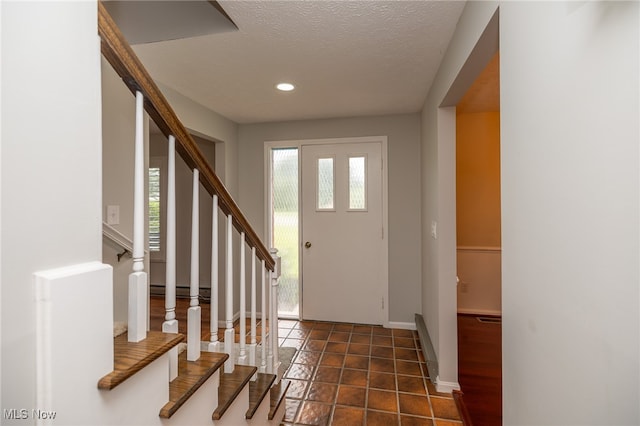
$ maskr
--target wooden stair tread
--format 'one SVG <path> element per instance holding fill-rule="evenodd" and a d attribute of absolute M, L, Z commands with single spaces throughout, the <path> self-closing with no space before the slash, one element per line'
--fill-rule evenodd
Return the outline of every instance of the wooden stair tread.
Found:
<path fill-rule="evenodd" d="M 257 410 L 266 395 L 269 391 L 276 378 L 276 375 L 271 374 L 257 373 L 257 380 L 249 382 L 249 408 L 246 414 L 246 419 L 251 419 Z"/>
<path fill-rule="evenodd" d="M 178 360 L 178 375 L 169 385 L 169 401 L 160 411 L 160 417 L 165 418 L 170 418 L 209 378 L 216 371 L 221 367 L 228 358 L 228 354 L 224 353 L 205 352 L 201 352 L 200 357 L 197 361 L 186 361 L 186 351 L 179 355 Z"/>
<path fill-rule="evenodd" d="M 237 397 L 245 386 L 250 380 L 253 375 L 257 372 L 257 368 L 252 366 L 239 365 L 235 365 L 233 373 L 224 373 L 220 375 L 220 382 L 218 394 L 218 406 L 212 415 L 212 420 L 219 420 Z"/>
<path fill-rule="evenodd" d="M 148 331 L 146 339 L 136 343 L 127 341 L 127 332 L 114 338 L 114 370 L 99 380 L 98 384 L 98 388 L 104 390 L 111 390 L 180 343 L 184 339 L 184 335 L 175 333 L 166 333 L 154 331 Z"/>
<path fill-rule="evenodd" d="M 268 417 L 268 420 L 273 420 L 276 413 L 281 404 L 285 399 L 286 393 L 289 387 L 291 382 L 289 380 L 281 379 L 279 383 L 272 387 L 270 391 L 270 409 Z"/>

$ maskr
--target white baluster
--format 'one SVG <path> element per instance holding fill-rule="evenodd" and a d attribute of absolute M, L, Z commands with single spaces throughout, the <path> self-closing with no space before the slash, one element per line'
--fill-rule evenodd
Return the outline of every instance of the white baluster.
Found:
<path fill-rule="evenodd" d="M 219 265 L 218 216 L 218 196 L 213 194 L 212 215 L 212 225 L 211 270 L 211 294 L 210 307 L 211 311 L 210 326 L 210 341 L 207 350 L 211 352 L 219 352 L 221 348 L 218 336 L 218 293 L 219 281 L 218 277 L 219 269 Z"/>
<path fill-rule="evenodd" d="M 226 326 L 224 338 L 224 342 L 225 352 L 229 355 L 224 368 L 225 373 L 230 373 L 234 371 L 235 359 L 234 360 L 235 353 L 234 349 L 235 337 L 233 326 L 233 259 L 232 246 L 233 220 L 232 215 L 227 215 L 226 256 L 226 283 L 225 294 L 226 298 L 225 317 Z"/>
<path fill-rule="evenodd" d="M 271 291 L 271 287 L 269 284 L 268 291 L 269 302 L 268 313 L 268 320 L 267 320 L 269 331 L 268 341 L 267 368 L 267 374 L 275 374 L 273 368 L 273 359 L 274 347 L 277 351 L 278 343 L 276 339 L 274 346 L 273 336 L 275 335 L 274 328 L 277 329 L 277 321 L 274 321 L 273 310 L 272 308 L 274 303 L 273 300 L 273 292 Z M 270 284 L 272 281 L 273 272 L 269 271 L 268 274 Z"/>
<path fill-rule="evenodd" d="M 175 138 L 172 134 L 168 140 L 168 159 L 167 182 L 166 234 L 166 241 L 165 245 L 166 255 L 165 301 L 165 310 L 166 308 L 165 320 L 162 326 L 162 331 L 166 333 L 178 333 L 178 322 L 176 318 L 176 220 L 175 185 Z M 178 352 L 176 347 L 170 351 L 170 381 L 177 377 L 177 368 Z"/>
<path fill-rule="evenodd" d="M 246 281 L 245 238 L 245 233 L 241 231 L 240 242 L 240 292 L 239 333 L 240 335 L 238 365 L 247 365 L 246 344 Z"/>
<path fill-rule="evenodd" d="M 255 247 L 252 247 L 251 254 L 251 296 L 250 294 L 251 302 L 251 323 L 249 353 L 249 365 L 253 366 L 257 366 L 256 359 L 256 348 L 257 344 L 256 333 L 257 326 L 256 315 L 256 251 Z M 253 379 L 258 378 L 255 374 Z"/>
<path fill-rule="evenodd" d="M 133 252 L 133 272 L 129 275 L 128 336 L 128 342 L 138 342 L 146 338 L 147 324 L 148 289 L 147 274 L 144 270 L 144 200 L 145 196 L 144 183 L 144 139 L 143 106 L 144 98 L 142 92 L 136 91 L 136 102 L 134 156 L 134 201 Z"/>
<path fill-rule="evenodd" d="M 261 365 L 259 369 L 260 373 L 267 373 L 267 350 L 266 327 L 267 316 L 266 301 L 267 297 L 266 284 L 266 278 L 267 270 L 265 265 L 265 261 L 263 258 L 261 261 L 261 271 L 262 269 L 261 278 Z"/>
<path fill-rule="evenodd" d="M 192 217 L 191 254 L 191 269 L 190 292 L 190 306 L 188 310 L 187 335 L 187 360 L 192 361 L 199 360 L 200 354 L 201 324 L 201 308 L 198 301 L 199 293 L 199 171 L 194 168 L 193 175 Z"/>
<path fill-rule="evenodd" d="M 272 338 L 273 354 L 272 363 L 273 361 L 273 372 L 276 376 L 275 384 L 277 384 L 281 377 L 278 347 L 279 349 L 278 328 L 278 318 L 277 301 L 278 287 L 281 268 L 280 258 L 277 254 L 278 250 L 273 247 L 270 252 L 275 262 L 273 273 L 271 275 L 271 302 L 272 300 L 271 308 L 273 325 L 270 328 L 270 333 Z"/>

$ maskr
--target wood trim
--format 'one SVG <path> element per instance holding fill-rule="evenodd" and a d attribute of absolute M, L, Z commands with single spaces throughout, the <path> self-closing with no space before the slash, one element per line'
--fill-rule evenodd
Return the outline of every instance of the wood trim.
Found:
<path fill-rule="evenodd" d="M 463 398 L 464 394 L 462 391 L 454 390 L 452 393 L 454 401 L 458 410 L 464 426 L 473 426 L 469 412 Z"/>
<path fill-rule="evenodd" d="M 472 252 L 480 252 L 497 253 L 501 253 L 503 247 L 499 246 L 457 246 L 456 249 L 457 251 Z"/>
<path fill-rule="evenodd" d="M 457 314 L 458 316 L 471 317 L 483 317 L 498 318 L 502 318 L 502 315 L 499 313 L 476 312 L 467 311 L 458 311 Z"/>
<path fill-rule="evenodd" d="M 148 331 L 146 339 L 136 343 L 127 341 L 127 332 L 114 338 L 114 371 L 101 378 L 98 384 L 98 388 L 104 390 L 111 390 L 126 380 L 177 345 L 184 339 L 184 335 L 159 332 L 155 331 Z"/>
<path fill-rule="evenodd" d="M 144 96 L 144 107 L 151 118 L 158 126 L 165 136 L 174 135 L 176 139 L 176 150 L 191 169 L 197 168 L 200 173 L 200 182 L 211 195 L 217 194 L 219 198 L 219 205 L 225 215 L 232 214 L 234 227 L 240 232 L 245 232 L 247 244 L 251 247 L 255 247 L 258 258 L 265 261 L 267 268 L 273 271 L 275 263 L 272 257 L 233 199 L 224 185 L 213 171 L 193 139 L 180 121 L 168 102 L 131 48 L 104 6 L 102 2 L 98 2 L 98 31 L 101 38 L 101 50 L 103 55 L 132 92 L 141 91 Z"/>
<path fill-rule="evenodd" d="M 224 363 L 228 359 L 228 354 L 224 353 L 201 352 L 200 357 L 197 361 L 186 361 L 186 351 L 179 355 L 178 364 L 178 377 L 171 382 L 169 386 L 169 401 L 161 410 L 159 416 L 162 418 L 170 418 Z"/>
<path fill-rule="evenodd" d="M 270 409 L 268 417 L 268 420 L 273 420 L 279 408 L 282 404 L 285 399 L 286 393 L 289 387 L 291 382 L 282 378 L 279 382 L 270 389 Z"/>
<path fill-rule="evenodd" d="M 212 420 L 220 420 L 223 415 L 243 389 L 249 382 L 252 376 L 257 372 L 257 368 L 252 366 L 239 365 L 235 365 L 233 373 L 224 373 L 220 375 L 220 382 L 218 392 L 218 406 L 212 414 Z"/>
<path fill-rule="evenodd" d="M 249 382 L 249 408 L 246 413 L 245 418 L 248 419 L 252 419 L 255 413 L 276 379 L 276 376 L 272 374 L 257 373 L 257 380 Z"/>

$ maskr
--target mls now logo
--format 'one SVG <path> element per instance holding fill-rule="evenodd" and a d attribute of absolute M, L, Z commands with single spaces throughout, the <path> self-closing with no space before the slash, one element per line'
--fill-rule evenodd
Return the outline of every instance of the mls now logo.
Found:
<path fill-rule="evenodd" d="M 33 409 L 35 410 L 32 410 L 32 416 L 33 418 L 42 420 L 43 419 L 55 419 L 56 415 L 56 411 L 45 411 L 37 409 Z"/>
<path fill-rule="evenodd" d="M 55 419 L 56 415 L 56 411 L 45 411 L 37 409 L 30 410 L 24 409 L 3 409 L 3 418 L 6 420 L 22 420 L 32 418 L 40 420 L 49 419 Z"/>
<path fill-rule="evenodd" d="M 29 417 L 29 411 L 26 409 L 4 409 L 3 412 L 3 417 L 8 420 L 11 419 L 28 419 Z"/>

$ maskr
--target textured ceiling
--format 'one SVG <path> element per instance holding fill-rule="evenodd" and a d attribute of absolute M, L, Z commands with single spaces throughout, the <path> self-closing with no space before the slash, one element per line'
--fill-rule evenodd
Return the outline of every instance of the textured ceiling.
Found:
<path fill-rule="evenodd" d="M 421 108 L 465 3 L 460 1 L 219 1 L 223 8 L 238 27 L 238 31 L 133 46 L 153 78 L 199 103 L 238 123 L 245 123 L 416 112 Z M 274 89 L 275 83 L 288 80 L 298 86 L 294 92 L 284 93 Z"/>

